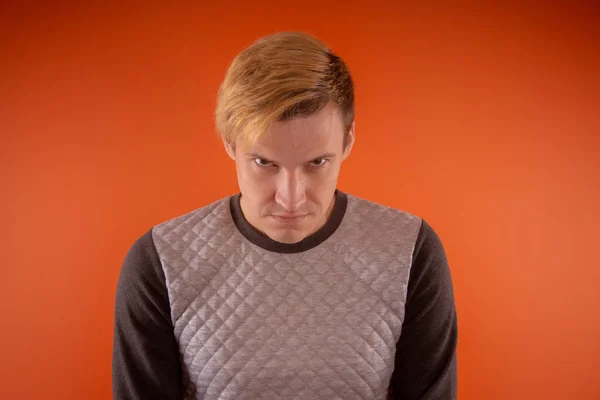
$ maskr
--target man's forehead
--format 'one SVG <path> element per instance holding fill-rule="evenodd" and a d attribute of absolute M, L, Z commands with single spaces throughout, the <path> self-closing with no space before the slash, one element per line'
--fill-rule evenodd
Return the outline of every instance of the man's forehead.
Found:
<path fill-rule="evenodd" d="M 294 125 L 287 125 L 283 127 L 275 127 L 256 142 L 257 147 L 268 148 L 285 148 L 298 149 L 322 146 L 326 146 L 335 139 L 335 131 L 329 126 L 309 126 L 296 122 Z"/>
<path fill-rule="evenodd" d="M 335 109 L 326 108 L 320 112 L 306 117 L 299 117 L 286 121 L 278 121 L 273 124 L 270 129 L 264 136 L 260 138 L 257 144 L 268 147 L 276 146 L 303 147 L 317 142 L 324 145 L 335 139 L 335 134 L 343 134 L 343 125 L 340 117 Z"/>
<path fill-rule="evenodd" d="M 246 148 L 245 153 L 248 155 L 259 156 L 273 160 L 285 158 L 287 159 L 296 158 L 308 158 L 321 156 L 326 153 L 331 154 L 336 152 L 336 144 L 328 140 L 314 140 L 312 141 L 302 141 L 294 143 L 289 143 L 282 145 L 277 145 L 273 143 L 269 144 L 268 142 L 259 142 Z"/>
<path fill-rule="evenodd" d="M 331 155 L 341 151 L 344 133 L 343 121 L 337 107 L 329 105 L 318 112 L 308 116 L 298 117 L 285 121 L 276 121 L 267 132 L 254 143 L 246 147 L 244 153 L 250 156 L 259 156 L 269 161 L 302 163 L 314 158 L 321 157 L 326 154 Z"/>

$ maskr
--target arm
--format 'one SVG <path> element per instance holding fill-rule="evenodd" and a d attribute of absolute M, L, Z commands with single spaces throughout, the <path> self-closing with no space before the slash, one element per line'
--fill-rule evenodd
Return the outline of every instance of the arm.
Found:
<path fill-rule="evenodd" d="M 113 385 L 113 396 L 115 400 L 182 399 L 181 375 L 178 348 L 173 332 L 173 328 L 170 316 L 170 308 L 164 273 L 152 239 L 151 230 L 134 243 L 124 261 L 117 286 L 112 373 Z"/>
<path fill-rule="evenodd" d="M 438 236 L 427 223 L 423 221 L 415 246 L 409 280 L 403 327 L 397 347 L 395 362 L 395 368 L 390 386 L 392 399 L 414 400 L 454 400 L 457 396 L 457 364 L 456 357 L 457 335 L 457 321 L 451 277 L 444 249 Z"/>

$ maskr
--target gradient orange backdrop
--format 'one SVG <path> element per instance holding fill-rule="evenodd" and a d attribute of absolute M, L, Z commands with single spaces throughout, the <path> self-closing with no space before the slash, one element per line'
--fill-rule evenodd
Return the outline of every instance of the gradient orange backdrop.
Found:
<path fill-rule="evenodd" d="M 0 253 L 2 257 L 0 399 L 109 399 L 110 385 L 114 295 L 122 261 L 131 244 L 151 226 L 237 191 L 234 164 L 227 158 L 215 134 L 212 115 L 218 86 L 233 55 L 256 38 L 280 30 L 303 30 L 321 37 L 347 61 L 355 78 L 357 102 L 357 145 L 343 168 L 339 187 L 356 195 L 415 213 L 427 219 L 441 236 L 451 264 L 459 319 L 459 399 L 600 399 L 599 227 L 600 223 L 600 15 L 598 6 L 552 6 L 519 8 L 404 6 L 372 1 L 335 6 L 324 2 L 264 5 L 227 1 L 188 6 L 35 6 L 35 2 L 0 9 L 0 96 L 1 214 Z"/>

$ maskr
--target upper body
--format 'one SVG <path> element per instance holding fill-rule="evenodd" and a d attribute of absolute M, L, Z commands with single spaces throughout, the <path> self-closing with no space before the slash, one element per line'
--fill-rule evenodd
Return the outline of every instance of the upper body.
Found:
<path fill-rule="evenodd" d="M 344 62 L 319 41 L 307 35 L 290 33 L 273 35 L 258 41 L 234 58 L 218 96 L 217 125 L 228 155 L 235 161 L 240 193 L 154 226 L 133 244 L 123 264 L 117 290 L 113 366 L 113 386 L 115 399 L 437 399 L 456 399 L 456 363 L 457 321 L 450 273 L 441 240 L 427 223 L 415 215 L 352 196 L 336 189 L 342 162 L 348 157 L 355 141 L 353 84 Z"/>

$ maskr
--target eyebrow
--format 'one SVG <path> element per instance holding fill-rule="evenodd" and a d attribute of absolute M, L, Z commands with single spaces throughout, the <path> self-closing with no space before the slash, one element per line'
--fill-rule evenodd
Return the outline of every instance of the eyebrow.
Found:
<path fill-rule="evenodd" d="M 261 155 L 257 153 L 246 153 L 246 156 L 248 156 L 252 158 L 257 158 L 270 163 L 276 164 L 278 163 L 274 161 L 264 157 Z M 307 162 L 315 161 L 313 160 L 332 158 L 336 157 L 336 153 L 325 153 L 317 157 L 311 159 Z"/>

